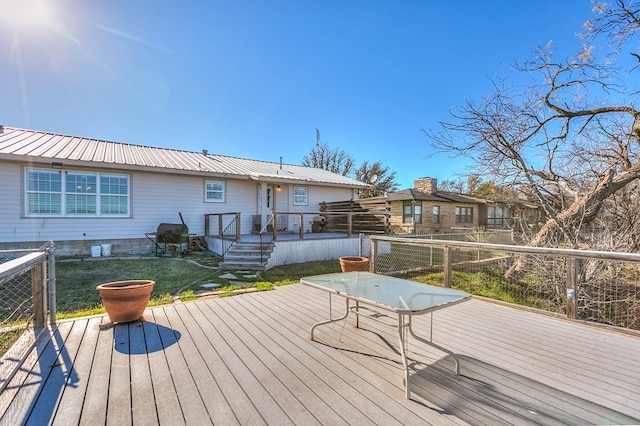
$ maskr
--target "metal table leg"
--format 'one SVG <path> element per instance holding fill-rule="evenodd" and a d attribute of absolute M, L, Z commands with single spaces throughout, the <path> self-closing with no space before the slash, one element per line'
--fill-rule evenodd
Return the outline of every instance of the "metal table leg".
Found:
<path fill-rule="evenodd" d="M 408 325 L 408 329 L 411 335 L 416 339 L 426 344 L 442 351 L 452 356 L 454 360 L 455 367 L 455 371 L 456 375 L 460 375 L 460 364 L 458 359 L 455 353 L 447 349 L 432 342 L 431 339 L 427 340 L 415 334 L 412 328 L 411 316 L 409 316 Z M 430 321 L 433 322 L 433 315 Z"/>
<path fill-rule="evenodd" d="M 407 399 L 410 399 L 410 374 L 407 356 L 408 345 L 407 338 L 407 329 L 409 325 L 405 320 L 405 315 L 401 314 L 398 314 L 398 330 L 400 349 L 401 354 L 402 358 L 405 377 L 404 379 L 405 385 L 405 394 Z"/>
<path fill-rule="evenodd" d="M 409 365 L 407 357 L 408 347 L 408 340 L 407 332 L 417 340 L 442 351 L 452 356 L 455 364 L 455 371 L 456 375 L 460 375 L 460 363 L 455 353 L 434 343 L 430 340 L 425 339 L 415 334 L 412 327 L 411 315 L 398 314 L 398 330 L 400 345 L 400 350 L 402 358 L 405 376 L 405 394 L 407 399 L 411 398 L 410 376 Z M 432 314 L 431 322 L 433 322 L 433 316 Z M 408 319 L 404 320 L 406 316 Z"/>
<path fill-rule="evenodd" d="M 331 304 L 331 293 L 329 293 L 329 319 L 327 320 L 321 321 L 314 324 L 311 329 L 311 340 L 314 340 L 314 331 L 317 326 L 339 321 L 344 320 L 348 317 L 350 311 L 349 304 L 349 299 L 345 297 L 346 303 L 346 307 L 344 315 L 338 318 L 331 318 L 332 313 Z"/>

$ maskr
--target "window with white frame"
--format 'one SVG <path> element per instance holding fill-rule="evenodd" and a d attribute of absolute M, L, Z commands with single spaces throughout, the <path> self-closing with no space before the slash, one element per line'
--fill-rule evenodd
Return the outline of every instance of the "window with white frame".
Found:
<path fill-rule="evenodd" d="M 96 215 L 97 211 L 97 173 L 69 172 L 65 172 L 65 209 L 67 215 Z"/>
<path fill-rule="evenodd" d="M 128 215 L 129 211 L 129 176 L 105 174 L 101 174 L 100 177 L 100 214 L 104 216 L 107 215 Z"/>
<path fill-rule="evenodd" d="M 38 215 L 48 215 L 59 216 L 63 214 L 62 209 L 62 171 L 27 169 L 25 173 L 25 210 L 27 216 Z"/>
<path fill-rule="evenodd" d="M 205 202 L 225 202 L 225 182 L 221 181 L 207 180 L 205 183 Z"/>
<path fill-rule="evenodd" d="M 130 211 L 130 198 L 129 175 L 78 171 L 68 171 L 26 168 L 25 173 L 25 216 L 81 216 L 85 217 L 98 216 L 128 216 Z"/>
<path fill-rule="evenodd" d="M 308 191 L 307 187 L 294 187 L 293 190 L 293 204 L 296 205 L 307 205 L 308 203 Z"/>

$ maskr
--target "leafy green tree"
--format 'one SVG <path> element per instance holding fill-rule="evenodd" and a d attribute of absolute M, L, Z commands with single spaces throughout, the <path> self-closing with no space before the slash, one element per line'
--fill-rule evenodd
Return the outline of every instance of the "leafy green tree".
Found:
<path fill-rule="evenodd" d="M 367 198 L 383 196 L 388 192 L 396 191 L 398 189 L 398 185 L 395 180 L 396 173 L 395 171 L 391 172 L 388 167 L 384 167 L 380 161 L 375 162 L 370 164 L 368 161 L 364 161 L 355 171 L 355 179 L 365 183 L 371 184 L 370 186 L 360 192 L 360 198 Z"/>

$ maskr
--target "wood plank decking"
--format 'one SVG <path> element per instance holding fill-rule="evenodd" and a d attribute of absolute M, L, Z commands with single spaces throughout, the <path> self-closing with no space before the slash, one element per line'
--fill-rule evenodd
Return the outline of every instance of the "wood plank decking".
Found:
<path fill-rule="evenodd" d="M 270 291 L 220 299 L 211 299 L 147 309 L 146 321 L 112 326 L 104 316 L 61 322 L 48 339 L 41 339 L 0 397 L 0 424 L 197 424 L 327 424 L 404 424 L 583 424 L 640 423 L 640 338 L 474 300 L 434 313 L 433 341 L 455 351 L 461 358 L 461 377 L 453 374 L 451 358 L 410 338 L 410 357 L 413 362 L 412 400 L 404 399 L 403 376 L 394 318 L 379 315 L 383 323 L 365 317 L 357 330 L 351 320 L 318 327 L 315 343 L 308 334 L 313 323 L 327 318 L 328 294 L 299 284 Z M 416 317 L 414 328 L 428 334 L 431 325 L 429 316 Z M 333 297 L 335 314 L 344 309 L 343 299 Z"/>

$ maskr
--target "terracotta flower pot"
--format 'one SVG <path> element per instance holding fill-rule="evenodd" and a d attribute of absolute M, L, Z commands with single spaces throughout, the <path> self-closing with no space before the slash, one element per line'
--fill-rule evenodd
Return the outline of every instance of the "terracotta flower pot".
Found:
<path fill-rule="evenodd" d="M 339 258 L 340 263 L 342 272 L 361 271 L 367 271 L 368 267 L 369 259 L 365 257 L 355 256 L 344 256 Z"/>
<path fill-rule="evenodd" d="M 141 319 L 150 298 L 155 282 L 151 280 L 128 280 L 101 284 L 96 287 L 102 297 L 103 303 L 111 322 L 116 323 L 120 323 L 134 321 Z"/>

